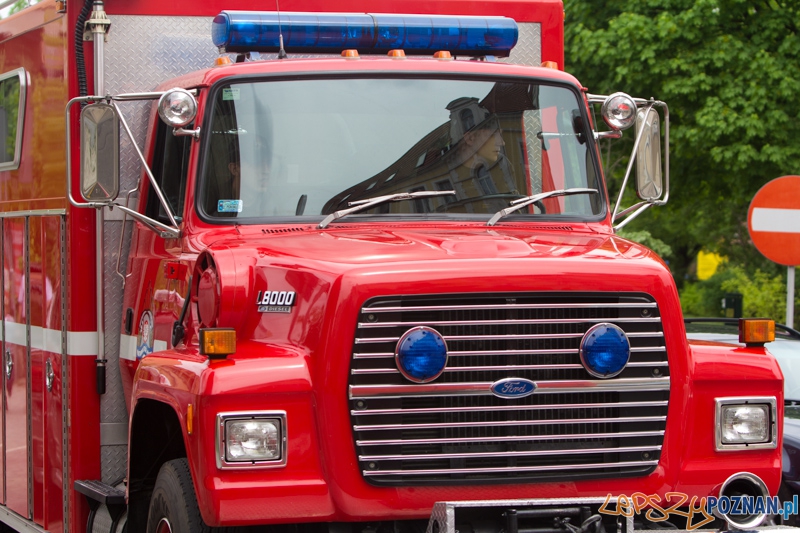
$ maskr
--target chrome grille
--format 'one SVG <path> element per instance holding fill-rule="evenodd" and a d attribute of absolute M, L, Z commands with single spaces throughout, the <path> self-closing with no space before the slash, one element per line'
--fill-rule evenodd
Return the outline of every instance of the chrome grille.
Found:
<path fill-rule="evenodd" d="M 522 293 L 518 294 L 379 297 L 368 301 L 361 310 L 353 349 L 349 387 L 351 417 L 360 468 L 366 480 L 376 485 L 443 484 L 561 480 L 645 475 L 653 471 L 658 463 L 666 423 L 669 389 L 669 369 L 660 316 L 656 302 L 646 294 Z M 436 329 L 447 341 L 449 358 L 445 372 L 430 384 L 415 384 L 408 381 L 398 371 L 393 354 L 398 340 L 410 328 L 423 325 Z M 620 376 L 605 380 L 591 377 L 580 362 L 579 345 L 587 329 L 600 322 L 614 323 L 625 331 L 632 346 L 631 360 Z M 537 392 L 524 398 L 507 399 L 494 396 L 489 389 L 494 382 L 509 377 L 534 380 Z"/>

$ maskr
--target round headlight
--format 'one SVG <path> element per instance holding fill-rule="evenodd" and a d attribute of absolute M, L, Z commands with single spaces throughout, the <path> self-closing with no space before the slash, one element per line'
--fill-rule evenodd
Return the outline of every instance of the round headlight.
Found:
<path fill-rule="evenodd" d="M 398 341 L 395 354 L 396 364 L 402 375 L 411 381 L 418 383 L 427 383 L 439 377 L 445 369 L 447 361 L 447 349 L 445 341 L 441 334 L 431 328 L 420 326 L 408 330 Z"/>
<path fill-rule="evenodd" d="M 197 103 L 193 95 L 187 91 L 183 89 L 176 88 L 165 92 L 161 97 L 158 103 L 158 112 L 161 119 L 167 124 L 173 127 L 179 128 L 187 125 L 193 121 L 197 113 Z"/>
<path fill-rule="evenodd" d="M 635 124 L 637 107 L 635 102 L 632 97 L 624 93 L 619 92 L 608 96 L 602 105 L 601 112 L 604 120 L 608 126 L 615 130 L 622 130 L 627 129 Z"/>
<path fill-rule="evenodd" d="M 609 323 L 602 323 L 594 326 L 588 330 L 581 341 L 580 350 L 581 361 L 586 370 L 593 376 L 601 378 L 610 378 L 620 374 L 629 361 L 630 353 L 630 345 L 626 335 L 619 327 Z"/>

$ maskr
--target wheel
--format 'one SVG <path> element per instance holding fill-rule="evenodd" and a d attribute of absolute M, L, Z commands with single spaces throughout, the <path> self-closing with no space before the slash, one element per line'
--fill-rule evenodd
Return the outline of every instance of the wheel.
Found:
<path fill-rule="evenodd" d="M 188 463 L 184 457 L 166 462 L 159 471 L 150 502 L 146 533 L 207 533 L 212 531 L 202 520 L 196 498 Z"/>

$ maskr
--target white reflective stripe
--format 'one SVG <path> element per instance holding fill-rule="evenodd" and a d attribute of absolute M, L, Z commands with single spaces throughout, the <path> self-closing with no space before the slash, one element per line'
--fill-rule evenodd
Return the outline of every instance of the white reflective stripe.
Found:
<path fill-rule="evenodd" d="M 67 354 L 71 356 L 97 356 L 97 346 L 98 338 L 96 332 L 67 332 Z M 49 328 L 43 328 L 36 326 L 31 326 L 31 348 L 53 353 L 61 353 L 61 331 Z M 27 346 L 26 325 L 5 320 L 5 342 L 21 346 Z M 136 349 L 137 337 L 129 335 L 120 335 L 120 358 L 136 361 Z M 167 342 L 162 340 L 155 340 L 153 350 L 162 351 L 167 349 Z"/>
<path fill-rule="evenodd" d="M 752 231 L 758 231 L 782 233 L 800 233 L 800 210 L 796 209 L 754 208 L 752 213 L 751 222 Z"/>
<path fill-rule="evenodd" d="M 22 324 L 5 320 L 5 341 L 14 344 L 25 346 L 27 345 L 26 324 Z"/>
<path fill-rule="evenodd" d="M 67 332 L 67 353 L 71 356 L 92 356 L 96 357 L 98 353 L 97 345 L 98 343 L 98 337 L 97 332 Z"/>
<path fill-rule="evenodd" d="M 97 356 L 97 332 L 67 332 L 67 355 L 74 356 Z M 58 330 L 36 326 L 31 326 L 31 348 L 53 353 L 62 353 L 61 338 L 62 331 Z M 5 320 L 5 342 L 22 346 L 27 346 L 26 329 L 26 324 L 17 323 Z"/>
<path fill-rule="evenodd" d="M 120 358 L 122 359 L 134 361 L 136 360 L 136 347 L 137 337 L 129 335 L 123 334 L 120 337 Z"/>
<path fill-rule="evenodd" d="M 137 344 L 138 340 L 136 336 L 122 334 L 120 337 L 120 358 L 127 360 L 136 361 Z M 155 340 L 154 342 L 153 351 L 162 351 L 167 349 L 167 342 L 162 340 Z"/>

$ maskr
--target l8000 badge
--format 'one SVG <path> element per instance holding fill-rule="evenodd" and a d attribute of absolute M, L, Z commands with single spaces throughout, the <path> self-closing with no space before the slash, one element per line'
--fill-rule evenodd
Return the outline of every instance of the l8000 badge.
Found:
<path fill-rule="evenodd" d="M 295 302 L 295 291 L 259 291 L 257 297 L 256 303 L 258 307 L 258 312 L 269 312 L 290 313 Z"/>

